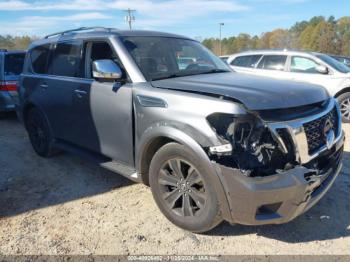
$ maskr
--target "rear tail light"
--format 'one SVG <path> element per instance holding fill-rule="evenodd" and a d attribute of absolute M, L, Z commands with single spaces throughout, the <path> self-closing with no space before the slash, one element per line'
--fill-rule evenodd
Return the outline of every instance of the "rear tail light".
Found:
<path fill-rule="evenodd" d="M 17 91 L 18 83 L 15 81 L 8 81 L 4 82 L 0 82 L 0 91 Z"/>

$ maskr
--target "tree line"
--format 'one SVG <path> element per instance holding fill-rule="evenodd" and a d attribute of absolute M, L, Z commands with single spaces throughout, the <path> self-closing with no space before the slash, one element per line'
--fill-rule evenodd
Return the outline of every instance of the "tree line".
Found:
<path fill-rule="evenodd" d="M 26 50 L 30 43 L 35 40 L 39 38 L 35 37 L 29 36 L 18 36 L 4 35 L 0 35 L 0 49 L 15 50 Z"/>
<path fill-rule="evenodd" d="M 296 22 L 290 29 L 283 29 L 279 28 L 269 32 L 266 32 L 259 36 L 256 35 L 252 36 L 246 33 L 242 33 L 237 36 L 223 38 L 221 44 L 222 54 L 231 54 L 246 50 L 259 49 L 295 49 L 309 51 L 315 51 L 330 54 L 350 56 L 350 17 L 342 17 L 336 20 L 334 16 L 330 16 L 328 19 L 322 16 L 316 16 L 307 21 Z M 220 53 L 220 40 L 217 38 L 209 38 L 203 40 L 203 44 L 219 56 Z"/>
<path fill-rule="evenodd" d="M 259 36 L 256 35 L 252 36 L 246 33 L 242 33 L 237 36 L 223 38 L 221 42 L 222 54 L 231 54 L 246 50 L 259 49 L 277 49 L 281 48 L 296 49 L 308 51 L 316 51 L 331 54 L 338 54 L 350 56 L 350 16 L 342 17 L 337 20 L 334 16 L 330 16 L 328 19 L 322 16 L 316 16 L 307 21 L 296 22 L 290 29 L 276 29 L 270 32 L 266 32 Z M 30 36 L 22 36 L 0 35 L 0 49 L 16 50 L 27 49 L 28 45 L 34 40 L 38 39 L 38 37 Z M 220 40 L 216 38 L 203 39 L 203 44 L 219 56 L 220 53 Z"/>

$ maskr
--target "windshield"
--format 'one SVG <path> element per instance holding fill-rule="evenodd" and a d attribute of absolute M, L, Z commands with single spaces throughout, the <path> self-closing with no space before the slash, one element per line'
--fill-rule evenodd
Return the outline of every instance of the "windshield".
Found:
<path fill-rule="evenodd" d="M 16 75 L 20 75 L 22 72 L 24 61 L 25 55 L 24 53 L 20 53 L 18 54 L 6 54 L 5 59 L 4 74 L 9 76 Z"/>
<path fill-rule="evenodd" d="M 321 54 L 317 54 L 316 57 L 317 57 L 338 71 L 342 73 L 350 73 L 350 68 L 333 58 L 327 55 Z"/>
<path fill-rule="evenodd" d="M 147 81 L 157 80 L 176 77 L 201 74 L 225 72 L 231 72 L 230 68 L 216 56 L 198 42 L 191 40 L 167 37 L 154 37 L 135 36 L 131 37 L 123 37 L 122 41 L 140 69 Z"/>

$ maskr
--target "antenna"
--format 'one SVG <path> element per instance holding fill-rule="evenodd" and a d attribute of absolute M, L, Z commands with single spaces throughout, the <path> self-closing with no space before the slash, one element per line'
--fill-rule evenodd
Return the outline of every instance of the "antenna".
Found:
<path fill-rule="evenodd" d="M 125 21 L 129 24 L 129 28 L 131 31 L 132 27 L 132 22 L 136 21 L 135 20 L 135 17 L 133 16 L 133 12 L 136 12 L 136 10 L 133 10 L 129 8 L 127 10 L 123 10 L 123 11 L 128 13 L 127 14 L 125 17 Z"/>

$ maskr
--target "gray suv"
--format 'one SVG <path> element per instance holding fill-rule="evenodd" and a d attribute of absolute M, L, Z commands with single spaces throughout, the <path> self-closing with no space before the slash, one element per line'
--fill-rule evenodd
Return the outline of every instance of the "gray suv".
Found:
<path fill-rule="evenodd" d="M 0 115 L 10 111 L 15 111 L 15 106 L 17 99 L 17 89 L 19 76 L 22 72 L 25 55 L 25 51 L 8 51 L 0 48 Z"/>
<path fill-rule="evenodd" d="M 344 138 L 338 104 L 323 88 L 313 85 L 233 73 L 228 66 L 198 42 L 185 37 L 171 34 L 147 31 L 122 31 L 106 28 L 81 28 L 51 35 L 33 43 L 29 49 L 20 83 L 20 99 L 19 112 L 27 130 L 34 150 L 42 157 L 48 157 L 61 150 L 78 154 L 134 181 L 150 185 L 155 201 L 164 215 L 177 226 L 195 232 L 206 232 L 224 220 L 249 225 L 276 224 L 288 222 L 312 207 L 327 192 L 340 172 Z M 181 58 L 191 58 L 192 62 L 184 67 Z"/>

